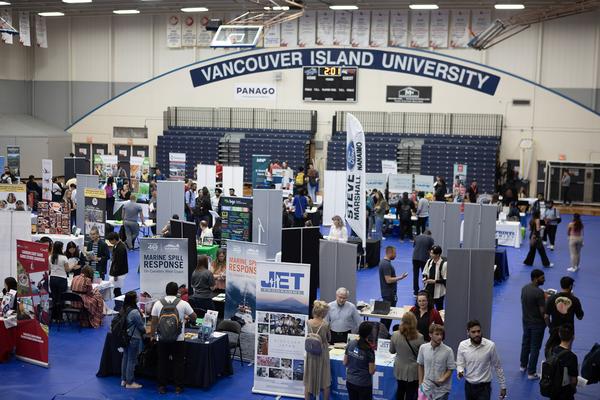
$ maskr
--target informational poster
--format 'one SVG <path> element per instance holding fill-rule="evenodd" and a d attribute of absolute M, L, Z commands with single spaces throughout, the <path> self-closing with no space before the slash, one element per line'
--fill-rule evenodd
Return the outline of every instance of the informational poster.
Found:
<path fill-rule="evenodd" d="M 129 163 L 130 169 L 130 187 L 132 192 L 138 194 L 138 199 L 141 198 L 147 200 L 148 196 L 150 175 L 150 166 L 148 157 L 138 157 L 132 156 Z"/>
<path fill-rule="evenodd" d="M 417 104 L 432 103 L 432 86 L 386 86 L 386 102 L 391 103 L 406 103 Z"/>
<path fill-rule="evenodd" d="M 370 11 L 359 10 L 352 12 L 352 22 L 351 45 L 353 47 L 366 47 L 369 45 L 370 33 L 370 19 L 371 15 Z"/>
<path fill-rule="evenodd" d="M 366 191 L 370 193 L 374 188 L 384 193 L 386 188 L 387 184 L 388 175 L 383 173 L 366 173 Z"/>
<path fill-rule="evenodd" d="M 435 48 L 448 48 L 449 22 L 449 10 L 445 9 L 440 10 L 435 10 L 431 12 L 430 31 L 430 47 Z"/>
<path fill-rule="evenodd" d="M 298 19 L 291 20 L 281 23 L 281 32 L 280 47 L 295 47 L 298 42 Z"/>
<path fill-rule="evenodd" d="M 169 180 L 185 180 L 186 162 L 186 153 L 169 153 Z"/>
<path fill-rule="evenodd" d="M 392 10 L 390 13 L 390 36 L 389 45 L 392 47 L 407 47 L 408 45 L 409 17 L 408 10 Z"/>
<path fill-rule="evenodd" d="M 52 199 L 52 188 L 53 166 L 53 161 L 49 159 L 42 159 L 42 169 L 41 173 L 42 179 L 42 200 L 51 201 Z"/>
<path fill-rule="evenodd" d="M 347 134 L 346 147 L 346 190 L 345 197 L 346 201 L 345 214 L 346 220 L 351 228 L 363 242 L 366 249 L 366 241 L 367 237 L 366 226 L 366 199 L 365 195 L 366 187 L 366 148 L 365 135 L 360 121 L 349 112 L 346 116 L 346 130 Z"/>
<path fill-rule="evenodd" d="M 271 159 L 271 155 L 252 155 L 252 184 L 253 188 L 269 188 L 265 186 L 266 178 L 266 172 L 269 165 Z"/>
<path fill-rule="evenodd" d="M 71 210 L 66 202 L 49 202 L 43 201 L 38 202 L 37 227 L 37 234 L 60 234 L 67 235 L 71 233 L 70 216 Z"/>
<path fill-rule="evenodd" d="M 100 236 L 103 239 L 105 235 L 106 211 L 106 192 L 102 189 L 85 188 L 84 192 L 85 200 L 84 204 L 85 208 L 84 219 L 84 225 L 85 241 L 89 242 L 89 233 L 94 226 L 98 229 Z"/>
<path fill-rule="evenodd" d="M 315 44 L 316 32 L 316 11 L 305 11 L 303 15 L 298 19 L 298 46 L 301 47 L 313 46 Z"/>
<path fill-rule="evenodd" d="M 410 194 L 413 190 L 413 175 L 409 174 L 395 174 L 388 177 L 389 204 L 396 204 L 399 200 L 402 194 L 402 193 L 406 192 Z"/>
<path fill-rule="evenodd" d="M 94 154 L 94 167 L 93 174 L 99 176 L 99 181 L 104 181 L 110 176 L 116 177 L 118 173 L 118 156 L 114 155 L 106 155 Z"/>
<path fill-rule="evenodd" d="M 179 15 L 166 15 L 166 30 L 167 48 L 180 48 L 182 45 L 182 28 L 181 19 Z"/>
<path fill-rule="evenodd" d="M 0 17 L 8 24 L 12 26 L 13 25 L 12 18 L 12 14 L 11 10 L 6 9 L 4 10 L 0 10 Z M 13 44 L 13 35 L 12 35 L 8 33 L 1 33 L 1 37 L 3 42 L 7 44 Z"/>
<path fill-rule="evenodd" d="M 12 210 L 19 211 L 26 211 L 27 209 L 26 184 L 0 184 L 0 211 Z"/>
<path fill-rule="evenodd" d="M 49 306 L 49 280 L 48 257 L 48 247 L 46 243 L 39 243 L 21 240 L 17 240 L 17 297 L 21 310 L 21 315 L 17 324 L 17 335 L 16 356 L 21 360 L 45 367 L 49 365 L 48 351 L 49 343 L 49 326 L 50 321 Z"/>
<path fill-rule="evenodd" d="M 221 216 L 222 240 L 234 240 L 251 242 L 252 238 L 252 198 L 237 197 L 221 196 Z"/>
<path fill-rule="evenodd" d="M 371 20 L 371 28 L 370 47 L 385 47 L 388 45 L 389 37 L 389 21 L 390 15 L 389 11 L 372 11 Z"/>
<path fill-rule="evenodd" d="M 188 15 L 183 18 L 182 33 L 182 47 L 191 47 L 196 46 L 197 34 L 197 22 L 196 18 L 192 15 Z"/>
<path fill-rule="evenodd" d="M 452 190 L 454 197 L 459 196 L 463 198 L 466 192 L 467 172 L 467 164 L 461 164 L 455 163 L 453 167 L 453 190 Z"/>
<path fill-rule="evenodd" d="M 397 161 L 395 160 L 381 160 L 381 167 L 382 173 L 387 174 L 397 174 Z"/>
<path fill-rule="evenodd" d="M 430 193 L 433 192 L 434 177 L 433 176 L 425 175 L 414 175 L 414 187 L 415 191 L 419 192 L 422 191 L 426 193 Z"/>
<path fill-rule="evenodd" d="M 256 336 L 254 378 L 253 392 L 279 396 L 303 397 L 304 389 L 303 379 L 304 369 L 305 341 L 309 308 L 310 272 L 310 265 L 259 261 L 256 270 Z"/>
<path fill-rule="evenodd" d="M 140 238 L 140 288 L 141 292 L 147 292 L 154 298 L 160 298 L 164 296 L 165 288 L 169 282 L 175 282 L 179 285 L 188 285 L 188 239 L 176 238 Z"/>
<path fill-rule="evenodd" d="M 324 10 L 326 11 L 318 11 L 317 18 L 317 35 L 316 44 L 320 46 L 330 46 L 333 44 L 334 32 L 334 11 Z"/>
<path fill-rule="evenodd" d="M 430 15 L 429 11 L 411 11 L 410 16 L 410 47 L 425 48 L 429 46 L 429 25 Z"/>
<path fill-rule="evenodd" d="M 245 242 L 233 240 L 227 240 L 227 247 L 226 298 L 224 313 L 224 319 L 234 319 L 239 321 L 243 321 L 242 330 L 244 332 L 254 334 L 256 329 L 256 266 L 257 262 L 266 260 L 266 254 L 267 246 L 264 244 Z"/>
<path fill-rule="evenodd" d="M 30 17 L 29 12 L 19 12 L 19 39 L 22 45 L 27 47 L 31 47 L 31 30 Z"/>
<path fill-rule="evenodd" d="M 35 15 L 35 19 L 36 43 L 38 47 L 43 48 L 48 48 L 48 41 L 46 21 L 45 17 Z"/>
<path fill-rule="evenodd" d="M 492 21 L 491 14 L 491 9 L 473 9 L 471 12 L 471 31 L 472 35 L 477 35 L 483 31 L 490 25 Z"/>
<path fill-rule="evenodd" d="M 469 21 L 470 13 L 468 9 L 457 9 L 451 11 L 450 34 L 450 47 L 455 48 L 467 48 L 469 40 Z"/>
<path fill-rule="evenodd" d="M 197 26 L 196 30 L 197 34 L 196 45 L 199 47 L 210 47 L 213 37 L 215 32 L 206 30 L 206 26 L 209 21 L 209 17 L 205 16 L 195 21 Z"/>
<path fill-rule="evenodd" d="M 20 146 L 6 146 L 7 157 L 6 158 L 7 164 L 12 174 L 17 177 L 20 177 Z"/>
<path fill-rule="evenodd" d="M 264 47 L 266 48 L 279 47 L 281 42 L 281 24 L 275 24 L 264 28 Z"/>
<path fill-rule="evenodd" d="M 334 18 L 335 22 L 334 29 L 334 37 L 333 44 L 337 46 L 349 46 L 351 38 L 351 29 L 352 13 L 348 11 L 335 11 L 335 14 Z"/>

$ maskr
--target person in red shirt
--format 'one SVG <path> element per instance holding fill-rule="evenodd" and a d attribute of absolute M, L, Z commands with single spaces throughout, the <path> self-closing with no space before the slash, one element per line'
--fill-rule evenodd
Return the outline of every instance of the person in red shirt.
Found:
<path fill-rule="evenodd" d="M 222 181 L 223 173 L 223 166 L 217 159 L 216 161 L 215 159 L 214 164 L 216 168 L 216 180 L 220 182 Z"/>

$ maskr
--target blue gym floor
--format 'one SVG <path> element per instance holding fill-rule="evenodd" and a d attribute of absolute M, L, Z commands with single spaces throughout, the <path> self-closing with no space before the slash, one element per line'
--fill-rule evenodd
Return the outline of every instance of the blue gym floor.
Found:
<path fill-rule="evenodd" d="M 155 382 L 140 380 L 145 388 L 135 391 L 121 389 L 119 378 L 96 378 L 96 373 L 109 320 L 106 319 L 103 327 L 95 330 L 86 328 L 80 332 L 74 327 L 64 327 L 58 333 L 53 327 L 50 337 L 50 368 L 46 369 L 15 360 L 0 365 L 0 399 L 38 400 L 53 399 L 141 399 L 158 397 Z M 527 243 L 521 249 L 507 248 L 510 272 L 508 280 L 494 287 L 492 339 L 496 342 L 507 379 L 509 399 L 541 399 L 537 381 L 531 383 L 519 370 L 519 357 L 521 338 L 520 290 L 523 285 L 529 282 L 530 267 L 526 267 L 521 264 L 528 250 Z M 566 215 L 558 230 L 556 250 L 548 254 L 555 267 L 546 271 L 546 288 L 559 288 L 559 281 L 562 276 L 569 274 L 576 278 L 574 293 L 581 299 L 585 313 L 584 319 L 576 322 L 576 336 L 573 348 L 580 362 L 595 342 L 600 342 L 600 289 L 600 267 L 593 248 L 599 244 L 597 238 L 600 234 L 600 217 L 584 217 L 586 243 L 583 248 L 581 268 L 577 273 L 568 273 L 569 257 L 566 234 L 566 226 L 571 217 Z M 268 399 L 273 397 L 251 394 L 253 367 L 241 366 L 239 361 L 233 363 L 235 372 L 233 376 L 221 379 L 209 390 L 187 388 L 183 394 L 177 396 L 172 392 L 160 398 L 192 399 L 200 397 L 204 399 Z M 357 298 L 367 300 L 380 297 L 377 268 L 358 272 L 357 287 Z M 394 264 L 397 272 L 412 271 L 411 262 L 412 246 L 409 242 L 399 243 L 398 238 L 387 238 L 382 244 L 382 253 L 386 245 L 396 245 L 398 255 Z M 138 262 L 138 252 L 130 252 L 130 271 L 126 283 L 126 290 L 139 289 L 139 276 L 135 273 Z M 413 304 L 411 276 L 399 283 L 399 305 Z M 579 390 L 575 399 L 600 400 L 600 383 Z M 453 388 L 450 399 L 463 399 L 463 384 L 454 377 Z M 498 398 L 498 388 L 495 381 L 492 398 Z M 534 266 L 541 267 L 540 260 L 537 256 Z"/>

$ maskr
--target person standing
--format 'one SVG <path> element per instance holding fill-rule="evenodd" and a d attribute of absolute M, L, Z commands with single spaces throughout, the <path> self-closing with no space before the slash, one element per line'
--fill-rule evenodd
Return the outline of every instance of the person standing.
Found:
<path fill-rule="evenodd" d="M 215 282 L 215 291 L 219 293 L 225 293 L 226 285 L 226 272 L 227 268 L 226 255 L 226 249 L 221 248 L 217 251 L 217 255 L 215 259 L 212 263 L 211 269 Z"/>
<path fill-rule="evenodd" d="M 141 389 L 142 385 L 134 382 L 134 373 L 138 358 L 143 346 L 143 337 L 146 332 L 142 314 L 137 305 L 138 298 L 136 291 L 130 291 L 125 294 L 123 305 L 120 311 L 125 317 L 127 322 L 127 333 L 130 338 L 129 345 L 123 349 L 121 368 L 121 386 L 130 389 Z"/>
<path fill-rule="evenodd" d="M 541 224 L 539 211 L 535 211 L 532 215 L 531 221 L 529 222 L 530 230 L 530 237 L 529 235 L 530 246 L 529 251 L 523 263 L 525 265 L 532 266 L 535 258 L 536 251 L 539 252 L 544 267 L 552 267 L 553 265 L 549 260 L 542 242 L 542 234 L 543 228 Z"/>
<path fill-rule="evenodd" d="M 215 308 L 212 299 L 214 296 L 213 291 L 216 285 L 214 277 L 212 273 L 208 268 L 208 257 L 205 255 L 197 255 L 197 264 L 191 278 L 191 286 L 193 290 L 193 293 L 188 300 L 194 309 L 200 309 L 204 312 L 207 310 L 214 310 Z"/>
<path fill-rule="evenodd" d="M 375 197 L 376 200 L 374 205 L 375 223 L 375 234 L 374 238 L 379 239 L 385 239 L 383 236 L 383 225 L 385 220 L 385 216 L 389 210 L 389 206 L 383 194 L 378 190 Z"/>
<path fill-rule="evenodd" d="M 403 242 L 405 237 L 412 241 L 413 240 L 412 227 L 412 215 L 415 210 L 415 206 L 413 202 L 409 199 L 407 192 L 404 192 L 396 207 L 396 218 L 399 219 L 400 225 L 400 241 Z"/>
<path fill-rule="evenodd" d="M 166 178 L 164 174 L 163 175 L 159 168 L 156 168 L 155 171 L 153 178 L 154 182 L 166 180 Z"/>
<path fill-rule="evenodd" d="M 334 241 L 347 242 L 348 236 L 346 225 L 345 223 L 339 215 L 335 215 L 332 219 L 332 225 L 328 234 L 327 239 Z"/>
<path fill-rule="evenodd" d="M 440 201 L 444 202 L 446 201 L 445 197 L 447 190 L 447 186 L 444 179 L 440 176 L 438 176 L 434 185 L 434 197 L 435 201 Z"/>
<path fill-rule="evenodd" d="M 476 204 L 478 195 L 479 195 L 479 190 L 478 185 L 476 180 L 473 180 L 467 191 L 468 198 L 470 203 Z"/>
<path fill-rule="evenodd" d="M 177 297 L 178 291 L 178 284 L 174 282 L 169 282 L 166 286 L 166 296 L 155 302 L 151 312 L 151 340 L 158 340 L 158 390 L 160 394 L 165 394 L 169 377 L 173 374 L 174 382 L 176 387 L 175 392 L 178 394 L 183 392 L 185 359 L 185 319 L 195 321 L 196 315 L 189 303 Z M 178 332 L 172 332 L 172 328 L 171 327 L 175 326 Z"/>
<path fill-rule="evenodd" d="M 185 204 L 185 216 L 187 221 L 192 222 L 194 221 L 193 211 L 195 207 L 196 199 L 196 194 L 197 186 L 195 182 L 193 182 L 185 193 L 184 206 Z"/>
<path fill-rule="evenodd" d="M 375 354 L 368 340 L 373 328 L 371 322 L 363 321 L 358 328 L 359 340 L 352 340 L 346 347 L 343 363 L 347 368 L 347 378 L 346 383 L 349 400 L 372 400 L 373 386 L 372 381 L 372 377 L 375 372 Z"/>
<path fill-rule="evenodd" d="M 467 323 L 467 333 L 469 338 L 460 342 L 457 352 L 457 370 L 459 379 L 465 378 L 465 400 L 491 400 L 491 390 L 492 368 L 494 369 L 498 379 L 500 387 L 500 398 L 505 399 L 507 390 L 506 387 L 506 382 L 503 369 L 496 351 L 496 347 L 494 342 L 482 337 L 481 328 L 481 323 L 477 320 L 472 320 Z"/>
<path fill-rule="evenodd" d="M 67 257 L 63 253 L 63 242 L 57 241 L 52 244 L 52 252 L 49 257 L 50 271 L 50 277 L 49 284 L 53 307 L 52 308 L 52 320 L 62 320 L 62 311 L 61 307 L 62 303 L 61 297 L 68 289 L 68 273 L 74 269 L 69 265 Z"/>
<path fill-rule="evenodd" d="M 294 227 L 304 227 L 304 221 L 306 217 L 306 210 L 308 206 L 308 201 L 305 195 L 305 188 L 299 188 L 296 195 L 295 194 L 293 202 L 294 210 Z"/>
<path fill-rule="evenodd" d="M 135 242 L 139 234 L 138 215 L 142 225 L 144 222 L 143 207 L 136 202 L 137 199 L 135 194 L 130 194 L 129 201 L 122 205 L 122 209 L 123 227 L 125 231 L 127 243 L 127 247 L 133 251 Z"/>
<path fill-rule="evenodd" d="M 203 187 L 202 189 L 198 191 L 198 197 L 196 198 L 195 205 L 193 212 L 195 219 L 196 226 L 197 232 L 197 236 L 199 236 L 200 230 L 200 221 L 204 220 L 207 222 L 209 227 L 212 227 L 210 211 L 212 210 L 212 205 L 209 191 L 207 187 Z"/>
<path fill-rule="evenodd" d="M 432 324 L 444 325 L 444 323 L 439 312 L 435 309 L 428 292 L 424 291 L 420 291 L 417 296 L 416 305 L 411 308 L 410 312 L 414 314 L 416 318 L 417 324 L 416 326 L 418 331 L 423 335 L 425 343 L 430 341 L 429 328 Z"/>
<path fill-rule="evenodd" d="M 548 247 L 552 251 L 554 250 L 555 238 L 558 225 L 561 221 L 560 212 L 554 207 L 554 203 L 551 199 L 546 202 L 546 208 L 544 212 L 543 217 L 545 224 L 545 229 L 543 237 L 544 245 L 546 244 L 546 237 L 550 243 Z"/>
<path fill-rule="evenodd" d="M 308 166 L 307 173 L 308 184 L 307 186 L 308 190 L 308 194 L 315 203 L 317 200 L 317 195 L 319 179 L 319 174 L 317 170 L 311 162 Z"/>
<path fill-rule="evenodd" d="M 425 198 L 425 194 L 421 191 L 422 192 L 418 192 L 418 198 L 416 214 L 418 219 L 417 222 L 417 235 L 422 233 L 425 231 L 428 224 L 429 214 L 429 209 L 430 205 L 428 200 Z"/>
<path fill-rule="evenodd" d="M 307 352 L 306 354 L 303 380 L 305 388 L 304 394 L 305 400 L 310 400 L 311 396 L 318 397 L 322 389 L 323 392 L 323 400 L 329 400 L 331 380 L 331 371 L 328 347 L 330 339 L 330 331 L 329 326 L 325 320 L 329 308 L 328 304 L 320 300 L 315 300 L 313 304 L 313 308 L 312 312 L 313 318 L 307 321 L 307 330 L 309 334 L 315 334 L 320 337 L 322 348 L 321 355 L 312 354 Z"/>
<path fill-rule="evenodd" d="M 223 164 L 221 163 L 217 160 L 214 161 L 215 169 L 215 174 L 216 182 L 222 182 L 223 178 Z"/>
<path fill-rule="evenodd" d="M 111 221 L 114 217 L 114 212 L 115 198 L 116 186 L 114 182 L 114 178 L 112 177 L 108 177 L 103 189 L 104 189 L 106 196 L 106 203 L 107 219 Z"/>
<path fill-rule="evenodd" d="M 443 326 L 432 324 L 429 330 L 431 338 L 430 342 L 420 346 L 417 358 L 419 386 L 425 395 L 432 400 L 447 400 L 451 391 L 452 373 L 456 367 L 453 350 L 448 346 L 443 343 L 443 339 L 445 331 Z"/>
<path fill-rule="evenodd" d="M 214 195 L 211 199 L 211 204 L 212 210 L 220 214 L 221 198 L 222 191 L 219 187 L 214 190 Z"/>
<path fill-rule="evenodd" d="M 559 328 L 563 325 L 570 324 L 574 327 L 574 317 L 582 321 L 584 314 L 580 300 L 572 293 L 574 284 L 574 279 L 568 276 L 563 276 L 560 281 L 561 291 L 549 296 L 546 301 L 544 318 L 549 329 L 550 335 L 545 347 L 545 354 L 547 358 L 551 350 L 560 343 L 560 339 L 558 333 Z"/>
<path fill-rule="evenodd" d="M 329 324 L 331 332 L 330 344 L 339 343 L 346 343 L 349 333 L 356 332 L 361 322 L 361 318 L 356 307 L 353 303 L 347 301 L 349 292 L 345 287 L 339 287 L 336 292 L 336 300 L 328 304 L 329 310 L 325 320 Z"/>
<path fill-rule="evenodd" d="M 107 269 L 107 265 L 110 254 L 108 247 L 105 241 L 101 240 L 98 228 L 94 226 L 90 230 L 90 241 L 87 243 L 85 255 L 88 262 L 94 271 L 98 273 L 101 279 L 104 280 Z"/>
<path fill-rule="evenodd" d="M 521 293 L 522 319 L 523 332 L 522 339 L 520 359 L 520 368 L 521 372 L 527 371 L 529 380 L 535 380 L 540 378 L 536 372 L 539 353 L 542 343 L 546 326 L 544 318 L 545 310 L 545 304 L 544 291 L 540 288 L 545 282 L 545 277 L 544 272 L 538 269 L 534 269 L 531 273 L 531 282 L 523 287 Z"/>
<path fill-rule="evenodd" d="M 409 275 L 405 272 L 401 276 L 397 276 L 394 268 L 391 263 L 396 257 L 396 249 L 392 246 L 387 246 L 385 249 L 385 257 L 380 261 L 379 268 L 379 275 L 381 295 L 382 299 L 390 303 L 390 307 L 395 307 L 397 302 L 397 282 L 404 279 Z M 382 319 L 381 322 L 387 327 L 388 331 L 391 325 L 391 319 Z"/>
<path fill-rule="evenodd" d="M 413 313 L 407 312 L 402 317 L 400 328 L 392 335 L 389 350 L 391 354 L 396 354 L 394 362 L 394 375 L 398 384 L 396 400 L 413 400 L 417 398 L 418 384 L 418 373 L 417 356 L 420 348 L 425 342 L 422 334 L 417 331 L 417 321 Z"/>
<path fill-rule="evenodd" d="M 415 238 L 412 258 L 413 270 L 413 294 L 416 296 L 419 291 L 419 283 L 421 275 L 426 263 L 429 259 L 430 250 L 434 245 L 434 241 L 431 235 L 431 231 L 427 230 L 424 233 L 420 234 Z"/>
<path fill-rule="evenodd" d="M 579 373 L 578 368 L 578 360 L 576 354 L 571 351 L 574 335 L 574 330 L 572 324 L 565 324 L 559 328 L 558 333 L 560 340 L 560 345 L 553 348 L 551 352 L 553 356 L 558 357 L 558 366 L 562 367 L 568 377 L 567 383 L 565 385 L 565 379 L 563 376 L 563 384 L 558 391 L 558 393 L 553 393 L 550 399 L 553 400 L 574 400 Z"/>
<path fill-rule="evenodd" d="M 564 205 L 571 205 L 572 203 L 570 196 L 571 176 L 569 171 L 568 170 L 564 170 L 561 179 L 562 200 Z"/>
<path fill-rule="evenodd" d="M 111 232 L 106 237 L 113 247 L 110 270 L 109 272 L 110 280 L 113 284 L 113 291 L 114 297 L 118 297 L 122 294 L 121 290 L 124 284 L 125 279 L 128 272 L 128 261 L 126 245 L 121 241 L 119 235 L 115 232 Z"/>
<path fill-rule="evenodd" d="M 575 213 L 573 216 L 573 220 L 569 223 L 567 230 L 569 241 L 569 246 L 571 265 L 567 270 L 570 272 L 574 272 L 578 271 L 580 263 L 580 258 L 581 250 L 583 246 L 583 231 L 584 227 L 579 214 Z"/>
<path fill-rule="evenodd" d="M 446 291 L 447 267 L 447 262 L 442 256 L 442 247 L 435 245 L 431 248 L 430 255 L 431 258 L 426 262 L 423 272 L 423 281 L 425 286 L 425 290 L 429 293 L 434 302 L 436 309 L 439 311 L 444 309 L 444 302 Z"/>

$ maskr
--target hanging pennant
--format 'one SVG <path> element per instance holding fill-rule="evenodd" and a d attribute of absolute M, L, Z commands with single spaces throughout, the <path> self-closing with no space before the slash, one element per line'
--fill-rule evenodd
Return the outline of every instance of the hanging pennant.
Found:
<path fill-rule="evenodd" d="M 182 32 L 181 21 L 180 16 L 176 15 L 170 15 L 166 17 L 166 27 L 167 43 L 167 47 L 172 48 L 180 48 L 182 44 Z"/>
<path fill-rule="evenodd" d="M 36 41 L 37 46 L 41 48 L 47 48 L 48 46 L 46 19 L 43 17 L 35 15 L 35 19 Z"/>
<path fill-rule="evenodd" d="M 197 21 L 195 17 L 190 15 L 183 18 L 182 33 L 182 46 L 187 47 L 191 47 L 196 46 L 196 39 Z"/>
<path fill-rule="evenodd" d="M 12 26 L 12 13 L 8 10 L 1 10 L 0 12 L 0 16 L 8 25 Z M 1 36 L 2 41 L 7 44 L 13 44 L 13 35 L 8 33 L 2 33 Z"/>
<path fill-rule="evenodd" d="M 29 12 L 19 12 L 19 39 L 23 46 L 31 47 L 30 22 Z"/>

